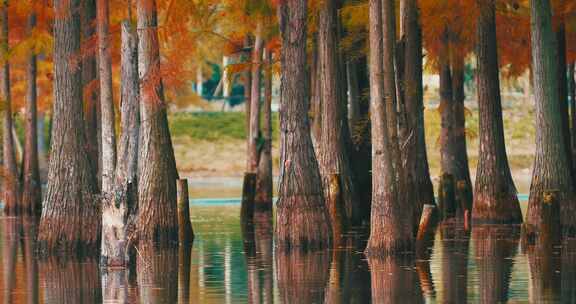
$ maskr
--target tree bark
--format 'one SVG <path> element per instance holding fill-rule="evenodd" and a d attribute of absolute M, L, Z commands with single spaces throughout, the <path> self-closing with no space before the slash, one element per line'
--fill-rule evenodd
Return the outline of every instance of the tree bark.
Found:
<path fill-rule="evenodd" d="M 81 71 L 76 64 L 70 62 L 80 54 L 80 29 L 79 0 L 55 0 L 54 11 L 58 17 L 54 22 L 54 69 L 55 73 L 54 88 L 53 123 L 47 191 L 44 200 L 38 238 L 40 248 L 50 253 L 57 251 L 79 252 L 80 248 L 92 253 L 98 250 L 101 226 L 100 207 L 94 196 L 97 188 L 94 173 L 91 169 L 86 151 L 82 105 L 82 82 Z"/>
<path fill-rule="evenodd" d="M 121 109 L 121 134 L 118 148 L 118 152 L 112 191 L 105 193 L 103 201 L 103 214 L 101 260 L 103 266 L 123 267 L 127 265 L 129 261 L 128 248 L 129 250 L 128 230 L 133 229 L 132 225 L 138 205 L 137 199 L 139 135 L 140 123 L 138 65 L 138 46 L 136 30 L 129 21 L 123 21 L 121 31 Z"/>
<path fill-rule="evenodd" d="M 570 143 L 570 129 L 568 101 L 567 57 L 566 25 L 564 13 L 564 1 L 559 1 L 558 6 L 559 13 L 556 17 L 558 21 L 555 34 L 557 43 L 557 60 L 558 64 L 557 77 L 558 90 L 559 113 L 561 120 L 562 133 L 568 162 L 571 169 L 573 165 Z"/>
<path fill-rule="evenodd" d="M 258 167 L 258 171 L 256 187 L 255 206 L 255 211 L 272 211 L 273 199 L 272 144 L 272 115 L 271 111 L 272 93 L 272 54 L 270 50 L 264 49 L 264 101 L 262 109 L 262 113 L 263 117 L 262 122 L 262 141 Z"/>
<path fill-rule="evenodd" d="M 3 188 L 2 190 L 5 215 L 16 214 L 21 212 L 20 191 L 17 164 L 14 148 L 14 140 L 12 131 L 13 125 L 10 77 L 10 69 L 8 61 L 9 47 L 8 2 L 3 0 L 1 4 L 0 13 L 0 22 L 1 26 L 0 35 L 0 51 L 4 61 L 0 68 L 0 86 L 2 101 L 4 105 L 3 110 L 3 181 Z"/>
<path fill-rule="evenodd" d="M 526 222 L 538 231 L 541 221 L 542 205 L 544 201 L 544 194 L 548 191 L 554 191 L 561 210 L 561 225 L 565 232 L 573 233 L 576 225 L 576 215 L 574 187 L 571 171 L 566 153 L 565 141 L 563 136 L 562 121 L 559 104 L 557 79 L 558 71 L 557 50 L 552 46 L 556 46 L 556 38 L 552 29 L 552 12 L 549 0 L 531 0 L 531 18 L 532 64 L 534 79 L 533 84 L 536 103 L 536 153 Z"/>
<path fill-rule="evenodd" d="M 81 2 L 81 24 L 82 48 L 86 49 L 87 53 L 82 55 L 82 82 L 84 102 L 84 125 L 86 136 L 86 144 L 90 162 L 92 168 L 96 174 L 98 181 L 97 186 L 100 187 L 101 175 L 101 120 L 98 72 L 97 67 L 96 48 L 91 48 L 96 42 L 95 28 L 96 24 L 96 0 L 86 0 Z"/>
<path fill-rule="evenodd" d="M 575 64 L 573 61 L 568 67 L 568 77 L 570 106 L 571 130 L 571 144 L 573 163 L 573 173 L 576 173 L 576 164 L 574 164 L 574 160 L 576 160 L 576 92 L 575 69 Z"/>
<path fill-rule="evenodd" d="M 37 58 L 34 50 L 30 50 L 28 55 L 26 67 L 26 76 L 27 86 L 26 90 L 25 121 L 25 144 L 23 162 L 22 201 L 23 213 L 40 216 L 41 212 L 41 202 L 42 198 L 41 193 L 41 184 L 39 170 L 37 117 L 37 87 L 36 83 L 37 75 Z M 36 14 L 32 13 L 28 18 L 27 31 L 29 37 L 36 26 Z"/>
<path fill-rule="evenodd" d="M 180 247 L 191 246 L 194 239 L 194 234 L 191 223 L 190 217 L 189 206 L 190 202 L 188 192 L 188 179 L 179 179 L 177 182 L 178 204 L 178 213 L 179 241 Z"/>
<path fill-rule="evenodd" d="M 404 94 L 403 99 L 405 103 L 407 138 L 402 138 L 405 154 L 405 171 L 414 188 L 413 195 L 413 219 L 416 225 L 419 221 L 424 204 L 435 204 L 433 185 L 430 177 L 425 138 L 424 121 L 423 87 L 422 82 L 423 72 L 422 37 L 417 0 L 401 0 L 402 27 L 404 44 L 404 61 L 411 64 L 404 64 L 403 81 Z"/>
<path fill-rule="evenodd" d="M 135 232 L 139 241 L 155 241 L 164 246 L 177 241 L 176 181 L 178 177 L 171 138 L 167 119 L 166 106 L 161 78 L 159 45 L 157 27 L 157 8 L 155 0 L 137 0 L 138 28 L 138 59 L 140 86 L 140 106 L 141 124 L 139 145 L 138 172 L 138 201 L 139 205 Z"/>
<path fill-rule="evenodd" d="M 389 97 L 395 94 L 394 81 L 388 80 L 388 86 L 385 86 L 382 77 L 383 57 L 382 46 L 383 48 L 382 4 L 381 0 L 370 0 L 369 4 L 370 18 L 369 32 L 370 50 L 369 58 L 370 78 L 370 99 L 372 150 L 372 202 L 370 236 L 366 250 L 367 255 L 384 255 L 390 253 L 396 253 L 412 247 L 413 234 L 412 229 L 413 224 L 407 215 L 398 198 L 398 185 L 393 163 L 390 135 L 388 127 L 386 103 L 384 97 L 385 88 L 394 90 L 388 93 Z M 392 55 L 388 52 L 388 56 Z"/>
<path fill-rule="evenodd" d="M 341 80 L 339 65 L 338 42 L 338 1 L 332 0 L 326 0 L 320 10 L 318 41 L 320 88 L 320 93 L 322 101 L 321 108 L 321 134 L 317 154 L 327 208 L 331 214 L 335 214 L 334 207 L 337 201 L 341 201 L 344 206 L 345 214 L 342 230 L 358 215 L 357 205 L 358 199 L 354 186 L 346 142 L 345 127 L 347 123 L 345 112 L 345 98 L 340 92 Z M 338 182 L 340 186 L 339 197 L 334 197 L 330 190 L 330 177 L 336 173 L 339 178 Z M 332 227 L 336 229 L 334 220 L 332 218 Z"/>
<path fill-rule="evenodd" d="M 306 80 L 306 60 L 307 0 L 281 1 L 278 12 L 282 44 L 282 55 L 281 59 L 282 81 L 281 93 L 282 107 L 280 114 L 281 140 L 281 161 L 276 232 L 277 246 L 286 248 L 297 247 L 305 250 L 328 248 L 331 244 L 331 229 L 328 213 L 325 206 L 319 171 L 310 134 L 310 126 L 308 116 L 308 106 L 309 102 L 306 89 L 303 85 Z"/>
<path fill-rule="evenodd" d="M 472 217 L 473 221 L 487 223 L 522 223 L 522 216 L 514 183 L 511 174 L 506 153 L 502 116 L 497 51 L 495 11 L 495 1 L 483 1 L 477 0 L 477 4 L 479 9 L 477 35 L 477 88 L 480 118 L 480 154 L 475 183 Z"/>
<path fill-rule="evenodd" d="M 392 164 L 394 168 L 395 178 L 399 187 L 398 195 L 404 199 L 403 184 L 405 183 L 400 153 L 398 130 L 398 100 L 397 95 L 395 63 L 396 53 L 396 16 L 395 1 L 386 0 L 382 0 L 382 37 L 383 43 L 382 47 L 383 63 L 384 102 L 386 107 L 387 125 L 389 135 L 392 160 Z M 408 205 L 409 209 L 412 206 Z"/>
<path fill-rule="evenodd" d="M 97 0 L 97 25 L 98 47 L 98 56 L 100 87 L 101 126 L 102 182 L 101 188 L 104 193 L 112 191 L 114 180 L 114 175 L 116 163 L 116 145 L 114 109 L 112 81 L 112 66 L 110 48 L 109 21 L 109 0 Z"/>

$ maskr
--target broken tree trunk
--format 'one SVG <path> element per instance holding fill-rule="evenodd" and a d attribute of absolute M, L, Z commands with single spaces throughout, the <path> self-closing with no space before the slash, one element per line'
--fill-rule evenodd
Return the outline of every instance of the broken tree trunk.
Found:
<path fill-rule="evenodd" d="M 188 183 L 187 179 L 179 179 L 177 182 L 178 210 L 179 240 L 180 246 L 190 246 L 194 239 L 194 234 L 191 223 L 190 218 L 189 206 Z"/>

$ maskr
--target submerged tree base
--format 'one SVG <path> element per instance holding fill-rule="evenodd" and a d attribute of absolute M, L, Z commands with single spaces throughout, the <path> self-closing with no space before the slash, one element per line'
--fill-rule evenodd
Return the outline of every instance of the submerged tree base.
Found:
<path fill-rule="evenodd" d="M 317 207 L 324 205 L 322 194 L 316 195 L 303 195 L 284 197 L 279 200 L 277 209 L 276 238 L 276 246 L 284 250 L 299 249 L 302 251 L 310 251 L 330 248 L 332 244 L 332 239 L 331 228 L 328 215 L 325 209 Z"/>
<path fill-rule="evenodd" d="M 477 224 L 520 224 L 523 220 L 519 202 L 516 194 L 508 193 L 503 193 L 499 194 L 495 197 L 477 192 L 474 201 L 472 216 L 472 223 Z"/>

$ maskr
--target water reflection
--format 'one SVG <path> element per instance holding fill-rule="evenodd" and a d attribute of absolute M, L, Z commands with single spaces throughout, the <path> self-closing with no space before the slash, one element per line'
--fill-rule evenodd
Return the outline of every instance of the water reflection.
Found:
<path fill-rule="evenodd" d="M 490 225 L 482 225 L 480 226 L 475 226 L 472 231 L 472 236 L 474 243 L 474 252 L 479 274 L 479 282 L 478 286 L 479 290 L 481 303 L 498 303 L 507 302 L 509 298 L 509 289 L 514 258 L 518 249 L 520 234 L 520 230 L 518 226 Z"/>
<path fill-rule="evenodd" d="M 193 246 L 169 250 L 159 250 L 153 247 L 139 247 L 135 257 L 136 264 L 133 269 L 117 270 L 100 270 L 97 259 L 65 257 L 39 260 L 33 253 L 36 227 L 35 219 L 0 217 L 0 295 L 2 303 L 261 303 L 443 303 L 554 302 L 559 303 L 574 302 L 576 298 L 576 240 L 571 240 L 547 253 L 543 251 L 520 252 L 518 244 L 519 229 L 502 226 L 475 226 L 470 233 L 453 223 L 442 223 L 433 238 L 416 255 L 367 260 L 362 252 L 365 244 L 365 235 L 357 232 L 347 236 L 343 248 L 333 251 L 306 253 L 297 251 L 289 253 L 274 251 L 272 215 L 268 214 L 256 214 L 249 234 L 242 233 L 239 222 L 239 209 L 234 206 L 194 206 L 191 210 L 196 236 Z"/>

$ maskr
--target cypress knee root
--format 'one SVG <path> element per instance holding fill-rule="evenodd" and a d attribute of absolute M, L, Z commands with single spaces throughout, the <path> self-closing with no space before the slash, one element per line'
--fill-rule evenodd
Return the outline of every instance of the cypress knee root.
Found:
<path fill-rule="evenodd" d="M 189 204 L 188 182 L 187 179 L 178 179 L 177 182 L 178 208 L 178 230 L 179 242 L 181 246 L 189 245 L 193 242 L 194 238 L 194 234 L 190 219 Z"/>

